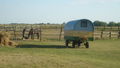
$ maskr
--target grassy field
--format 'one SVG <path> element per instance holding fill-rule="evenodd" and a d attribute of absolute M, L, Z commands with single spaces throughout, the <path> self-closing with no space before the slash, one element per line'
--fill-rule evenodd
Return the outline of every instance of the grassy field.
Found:
<path fill-rule="evenodd" d="M 64 41 L 58 41 L 51 42 L 44 41 L 46 42 L 32 41 L 19 41 L 20 45 L 16 47 L 1 47 L 0 50 L 0 68 L 120 68 L 120 40 L 95 40 L 97 41 L 90 42 L 90 46 L 91 45 L 89 49 L 87 49 L 83 46 L 82 46 L 79 48 L 66 48 L 64 45 Z"/>

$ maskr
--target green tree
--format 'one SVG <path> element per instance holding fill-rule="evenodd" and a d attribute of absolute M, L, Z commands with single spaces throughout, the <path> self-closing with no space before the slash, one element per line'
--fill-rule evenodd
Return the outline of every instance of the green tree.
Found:
<path fill-rule="evenodd" d="M 117 26 L 120 26 L 120 22 L 119 23 L 118 21 Z"/>
<path fill-rule="evenodd" d="M 108 26 L 115 26 L 118 25 L 114 22 L 109 22 Z"/>
<path fill-rule="evenodd" d="M 93 22 L 94 26 L 106 26 L 108 24 L 106 22 L 100 21 L 95 21 Z"/>

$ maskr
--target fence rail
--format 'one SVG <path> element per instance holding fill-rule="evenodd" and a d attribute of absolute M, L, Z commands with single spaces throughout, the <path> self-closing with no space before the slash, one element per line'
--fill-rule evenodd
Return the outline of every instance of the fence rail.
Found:
<path fill-rule="evenodd" d="M 40 41 L 49 40 L 63 40 L 64 38 L 64 32 L 63 27 L 65 26 L 61 25 L 44 25 L 30 24 L 15 24 L 17 25 L 11 24 L 5 24 L 7 25 L 3 24 L 0 24 L 0 31 L 5 31 L 10 33 L 11 35 L 11 39 L 16 40 L 22 40 L 23 36 L 23 29 L 25 29 L 26 27 L 25 36 L 28 36 L 28 34 L 31 28 L 34 28 L 32 29 L 37 28 L 39 31 L 39 36 L 40 34 L 39 39 Z M 120 29 L 119 25 L 118 27 L 114 27 L 110 26 L 112 27 L 101 26 L 99 27 L 95 27 L 94 35 L 94 39 L 111 39 L 113 38 L 120 39 Z"/>

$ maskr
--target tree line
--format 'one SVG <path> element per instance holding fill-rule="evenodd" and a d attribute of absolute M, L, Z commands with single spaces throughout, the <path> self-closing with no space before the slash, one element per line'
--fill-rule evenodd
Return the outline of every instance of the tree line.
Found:
<path fill-rule="evenodd" d="M 93 22 L 94 26 L 120 26 L 120 22 L 114 22 L 114 21 L 112 21 L 107 23 L 107 22 L 104 22 L 104 21 L 99 21 L 99 20 L 97 20 Z M 36 23 L 40 25 L 47 25 L 47 24 L 51 24 L 51 23 Z M 10 24 L 27 24 L 27 23 L 10 23 Z M 66 24 L 65 22 L 62 23 L 62 25 L 65 25 Z M 55 25 L 55 24 L 52 24 L 52 25 Z M 35 23 L 34 23 L 35 24 Z M 57 25 L 57 24 L 56 25 Z"/>
<path fill-rule="evenodd" d="M 108 23 L 103 21 L 95 21 L 93 22 L 94 26 L 120 26 L 120 22 L 114 22 L 112 21 Z"/>

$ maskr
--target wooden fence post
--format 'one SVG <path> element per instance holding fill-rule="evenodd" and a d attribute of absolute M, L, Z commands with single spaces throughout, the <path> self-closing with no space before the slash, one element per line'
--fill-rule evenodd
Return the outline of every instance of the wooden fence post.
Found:
<path fill-rule="evenodd" d="M 59 37 L 59 42 L 61 40 L 62 32 L 62 25 L 61 25 Z"/>
<path fill-rule="evenodd" d="M 101 33 L 101 40 L 103 37 L 103 30 Z"/>
<path fill-rule="evenodd" d="M 4 25 L 4 31 L 8 32 L 7 31 L 7 29 L 5 23 Z"/>
<path fill-rule="evenodd" d="M 104 24 L 104 29 L 105 31 L 106 27 Z"/>
<path fill-rule="evenodd" d="M 16 25 L 13 27 L 14 35 L 15 40 L 17 40 L 16 35 Z"/>
<path fill-rule="evenodd" d="M 112 32 L 110 30 L 109 34 L 109 38 L 110 40 L 112 36 Z"/>
<path fill-rule="evenodd" d="M 34 30 L 32 26 L 30 30 L 31 39 L 34 40 Z"/>
<path fill-rule="evenodd" d="M 111 27 L 111 32 L 112 30 L 112 25 Z"/>
<path fill-rule="evenodd" d="M 118 32 L 118 39 L 120 39 L 120 29 Z"/>
<path fill-rule="evenodd" d="M 40 41 L 42 41 L 42 28 L 40 27 L 39 33 L 40 31 L 39 36 Z"/>
<path fill-rule="evenodd" d="M 118 26 L 118 30 L 120 30 L 119 24 Z"/>

